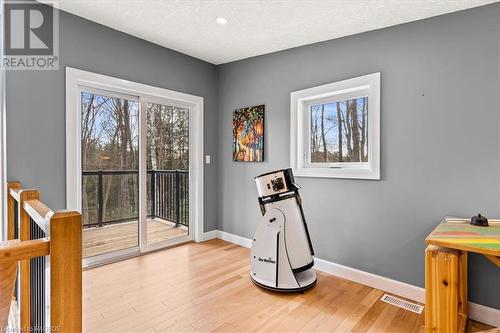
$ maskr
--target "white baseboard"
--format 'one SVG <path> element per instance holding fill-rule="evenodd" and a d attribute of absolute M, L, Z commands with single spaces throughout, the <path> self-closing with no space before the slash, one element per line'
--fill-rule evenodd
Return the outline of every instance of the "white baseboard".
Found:
<path fill-rule="evenodd" d="M 469 311 L 469 317 L 474 320 L 496 327 L 500 327 L 500 310 L 474 303 L 468 301 Z"/>
<path fill-rule="evenodd" d="M 206 232 L 203 233 L 203 237 L 202 241 L 205 241 L 217 238 L 217 230 L 214 230 Z"/>
<path fill-rule="evenodd" d="M 425 304 L 425 289 L 420 287 L 409 284 L 342 265 L 318 258 L 315 258 L 314 269 L 374 288 L 388 292 L 420 303 Z M 469 317 L 474 320 L 500 328 L 500 310 L 469 302 Z M 239 245 L 243 247 L 250 248 L 252 243 L 251 239 L 246 238 L 219 230 L 216 230 L 216 238 L 224 240 Z M 214 233 L 212 231 L 204 234 Z"/>
<path fill-rule="evenodd" d="M 315 258 L 315 263 L 314 268 L 322 272 L 328 273 L 342 278 L 397 295 L 420 303 L 425 304 L 425 289 L 420 287 L 367 272 L 356 269 L 317 258 Z M 476 303 L 468 302 L 469 308 L 469 317 L 474 320 L 500 328 L 500 310 L 484 306 Z"/>
<path fill-rule="evenodd" d="M 381 290 L 403 297 L 422 303 L 425 303 L 425 290 L 426 289 L 409 284 L 374 274 L 331 262 L 322 259 L 316 258 L 314 268 L 320 271 L 327 273 L 352 281 L 377 289 Z"/>
<path fill-rule="evenodd" d="M 243 247 L 250 248 L 252 243 L 252 240 L 247 238 L 228 233 L 223 231 L 217 230 L 217 238 L 233 243 L 239 245 Z"/>

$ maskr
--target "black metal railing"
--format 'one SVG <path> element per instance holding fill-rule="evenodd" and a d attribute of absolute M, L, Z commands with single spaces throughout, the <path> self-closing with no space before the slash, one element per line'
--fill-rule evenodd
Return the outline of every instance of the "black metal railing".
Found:
<path fill-rule="evenodd" d="M 83 191 L 86 191 L 87 203 L 84 207 L 83 212 L 84 218 L 83 227 L 101 227 L 106 225 L 131 221 L 138 219 L 138 180 L 139 172 L 134 170 L 99 170 L 95 171 L 82 171 Z M 159 218 L 176 223 L 176 226 L 182 225 L 189 226 L 189 174 L 187 170 L 147 170 L 147 218 Z M 117 187 L 121 190 L 125 187 L 133 194 L 127 196 L 128 200 L 124 202 L 118 197 L 114 198 L 115 203 L 112 210 L 117 211 L 112 214 L 105 212 L 109 209 L 104 207 L 104 194 L 105 182 L 111 182 L 114 177 L 118 177 L 125 183 Z M 85 177 L 94 177 L 86 179 L 93 181 L 86 184 Z M 110 193 L 107 194 L 109 200 Z"/>
<path fill-rule="evenodd" d="M 30 323 L 32 332 L 45 332 L 46 324 L 46 293 L 48 292 L 46 289 L 46 278 L 45 274 L 46 270 L 46 257 L 36 257 L 30 259 Z M 30 239 L 33 240 L 47 237 L 45 231 L 30 217 Z"/>
<path fill-rule="evenodd" d="M 14 234 L 14 239 L 18 239 L 20 238 L 19 233 L 19 204 L 18 202 L 14 200 L 13 205 L 14 210 L 13 214 L 14 220 L 13 226 Z M 19 276 L 16 276 L 16 278 L 14 290 L 14 294 L 16 298 L 17 302 L 20 298 L 20 293 L 18 283 L 19 285 Z"/>
<path fill-rule="evenodd" d="M 18 223 L 19 217 L 18 212 L 19 210 L 18 205 L 20 204 L 16 201 L 15 200 L 13 205 L 14 209 L 14 231 L 14 239 L 19 239 L 19 221 Z"/>
<path fill-rule="evenodd" d="M 172 171 L 163 170 L 153 171 L 148 171 L 149 192 L 148 195 L 148 214 L 153 218 L 158 217 L 162 219 L 175 222 L 177 224 L 188 226 L 189 222 L 189 182 L 188 171 L 182 171 L 178 170 Z"/>

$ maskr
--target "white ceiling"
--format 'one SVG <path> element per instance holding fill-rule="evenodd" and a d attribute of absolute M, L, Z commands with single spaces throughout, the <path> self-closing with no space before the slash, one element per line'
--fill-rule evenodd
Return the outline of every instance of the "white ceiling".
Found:
<path fill-rule="evenodd" d="M 100 0 L 61 0 L 57 2 L 60 9 L 88 19 L 129 34 L 215 64 L 220 64 L 298 46 L 345 36 L 430 17 L 495 2 L 499 0 L 269 0 Z M 225 17 L 229 22 L 223 26 L 216 24 L 216 17 Z"/>

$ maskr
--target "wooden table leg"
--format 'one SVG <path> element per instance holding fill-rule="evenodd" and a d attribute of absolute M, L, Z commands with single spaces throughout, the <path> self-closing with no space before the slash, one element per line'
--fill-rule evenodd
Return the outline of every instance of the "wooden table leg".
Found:
<path fill-rule="evenodd" d="M 458 292 L 459 290 L 458 307 L 459 320 L 462 320 L 462 323 L 459 323 L 458 328 L 460 332 L 465 332 L 467 326 L 468 310 L 468 268 L 468 251 L 460 251 L 459 264 L 458 269 L 459 271 Z"/>
<path fill-rule="evenodd" d="M 426 293 L 425 316 L 425 328 L 426 332 L 465 332 L 467 321 L 467 253 L 460 251 L 430 245 L 426 248 L 425 255 L 425 277 Z"/>

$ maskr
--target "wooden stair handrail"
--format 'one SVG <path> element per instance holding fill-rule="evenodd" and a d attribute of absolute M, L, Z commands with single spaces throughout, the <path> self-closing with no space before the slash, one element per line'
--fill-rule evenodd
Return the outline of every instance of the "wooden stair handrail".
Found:
<path fill-rule="evenodd" d="M 17 266 L 18 261 L 25 260 L 36 257 L 48 255 L 50 250 L 50 241 L 47 239 L 38 239 L 36 240 L 23 241 L 17 240 L 11 240 L 0 242 L 0 319 L 0 331 L 6 332 L 7 325 L 13 291 L 16 278 Z"/>
<path fill-rule="evenodd" d="M 23 189 L 19 188 L 11 188 L 9 191 L 9 195 L 13 197 L 12 198 L 16 201 L 19 202 L 20 198 L 20 191 Z"/>
<path fill-rule="evenodd" d="M 46 290 L 50 295 L 50 327 L 60 332 L 82 332 L 82 228 L 81 213 L 74 211 L 53 211 L 40 201 L 40 193 L 36 190 L 22 189 L 20 182 L 9 182 L 7 199 L 8 209 L 8 241 L 0 243 L 0 290 L 13 290 L 14 282 L 4 279 L 7 275 L 16 277 L 17 264 L 20 260 L 20 329 L 27 332 L 31 331 L 30 286 L 30 259 L 35 257 L 50 256 L 50 290 Z M 3 311 L 7 311 L 10 306 L 12 291 L 5 297 L 0 297 L 0 332 L 3 327 Z M 46 233 L 47 238 L 30 240 L 31 219 Z M 16 201 L 18 210 L 17 222 L 19 227 L 18 234 L 19 239 L 14 239 L 15 209 Z"/>
<path fill-rule="evenodd" d="M 18 261 L 30 259 L 36 257 L 45 256 L 50 254 L 50 240 L 46 238 L 31 240 L 25 241 L 15 240 L 11 240 L 0 242 L 0 262 L 11 261 Z"/>
<path fill-rule="evenodd" d="M 51 219 L 54 214 L 53 211 L 36 198 L 31 200 L 27 200 L 23 202 L 23 208 L 33 221 L 37 223 L 42 230 L 47 231 Z"/>

